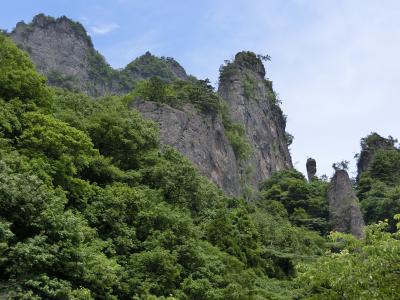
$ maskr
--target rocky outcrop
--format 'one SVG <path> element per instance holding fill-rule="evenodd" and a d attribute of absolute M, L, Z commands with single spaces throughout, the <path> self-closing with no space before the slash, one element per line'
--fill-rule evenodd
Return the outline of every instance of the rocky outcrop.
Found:
<path fill-rule="evenodd" d="M 65 17 L 55 18 L 39 14 L 33 18 L 32 23 L 19 22 L 13 31 L 9 34 L 16 44 L 27 52 L 39 71 L 47 77 L 50 85 L 61 87 L 86 93 L 93 96 L 101 96 L 107 94 L 121 94 L 131 91 L 135 83 L 139 80 L 148 79 L 156 75 L 167 82 L 177 79 L 186 80 L 188 76 L 182 66 L 172 58 L 159 58 L 148 53 L 136 59 L 121 70 L 114 70 L 94 48 L 91 39 L 82 25 Z"/>
<path fill-rule="evenodd" d="M 125 85 L 127 80 L 131 82 L 131 88 L 135 82 L 157 76 L 158 78 L 167 83 L 173 82 L 175 80 L 187 80 L 189 77 L 183 67 L 177 62 L 173 58 L 167 57 L 169 58 L 162 57 L 160 58 L 153 55 L 149 52 L 146 52 L 145 54 L 137 58 L 127 65 L 121 72 L 121 77 L 125 79 Z"/>
<path fill-rule="evenodd" d="M 202 174 L 208 177 L 226 191 L 229 195 L 238 195 L 240 192 L 240 185 L 239 174 L 234 152 L 231 145 L 226 137 L 221 118 L 217 115 L 213 114 L 204 114 L 197 111 L 192 105 L 188 104 L 179 109 L 173 108 L 165 104 L 161 104 L 149 101 L 144 101 L 136 100 L 131 104 L 133 108 L 137 109 L 145 118 L 151 119 L 159 124 L 161 139 L 162 143 L 172 146 L 182 153 L 196 165 Z"/>
<path fill-rule="evenodd" d="M 393 138 L 389 137 L 388 139 L 384 138 L 376 133 L 372 133 L 365 138 L 361 139 L 361 151 L 358 156 L 357 167 L 357 180 L 359 180 L 361 175 L 369 169 L 374 160 L 376 155 L 379 150 L 386 150 L 395 149 L 395 142 L 396 142 Z"/>
<path fill-rule="evenodd" d="M 111 92 L 116 92 L 118 89 L 118 83 L 112 79 L 113 70 L 105 61 L 103 57 L 93 48 L 92 42 L 82 25 L 67 18 L 63 17 L 57 19 L 40 14 L 33 18 L 32 22 L 28 24 L 20 21 L 9 35 L 18 46 L 27 51 L 30 57 L 35 64 L 39 72 L 47 76 L 50 84 L 84 92 L 94 96 L 102 95 Z"/>
<path fill-rule="evenodd" d="M 265 79 L 265 70 L 261 60 L 252 52 L 242 52 L 237 54 L 234 61 L 226 66 L 221 72 L 220 84 L 218 92 L 225 103 L 230 119 L 244 128 L 245 138 L 250 143 L 251 153 L 248 159 L 238 159 L 227 136 L 227 132 L 219 114 L 211 112 L 206 113 L 197 111 L 190 103 L 180 108 L 173 108 L 167 105 L 162 105 L 152 102 L 136 101 L 132 104 L 145 117 L 153 120 L 159 124 L 162 142 L 176 148 L 196 165 L 204 175 L 211 179 L 231 195 L 239 195 L 244 189 L 245 185 L 258 189 L 258 183 L 270 177 L 272 173 L 279 170 L 291 168 L 292 164 L 286 139 L 285 130 L 286 122 L 272 88 L 272 83 Z"/>
<path fill-rule="evenodd" d="M 260 182 L 270 177 L 272 173 L 279 170 L 291 168 L 292 165 L 285 134 L 285 120 L 269 81 L 265 80 L 265 71 L 261 60 L 252 52 L 241 52 L 236 55 L 235 61 L 229 64 L 222 70 L 220 83 L 218 92 L 225 104 L 231 120 L 244 128 L 245 138 L 249 143 L 252 152 L 247 159 L 238 159 L 228 138 L 224 123 L 218 113 L 214 112 L 203 113 L 196 110 L 190 103 L 180 108 L 173 108 L 167 105 L 161 105 L 153 102 L 135 101 L 132 105 L 145 117 L 153 120 L 159 124 L 162 142 L 177 149 L 198 166 L 201 172 L 216 183 L 231 195 L 239 195 L 247 185 L 257 189 Z"/>
<path fill-rule="evenodd" d="M 245 163 L 253 171 L 246 177 L 246 182 L 256 188 L 260 181 L 264 180 L 269 177 L 274 172 L 279 170 L 291 168 L 292 164 L 285 133 L 286 120 L 278 104 L 278 100 L 272 88 L 272 83 L 265 79 L 265 70 L 261 61 L 254 53 L 248 52 L 240 52 L 235 56 L 235 60 L 229 63 L 221 69 L 220 81 L 218 91 L 221 97 L 226 101 L 229 112 L 233 120 L 243 125 L 247 139 L 250 143 L 252 150 L 250 157 Z"/>
<path fill-rule="evenodd" d="M 306 167 L 308 179 L 308 180 L 310 183 L 315 176 L 317 171 L 317 169 L 316 160 L 312 158 L 308 158 L 306 163 Z"/>
<path fill-rule="evenodd" d="M 359 205 L 358 200 L 353 190 L 348 173 L 342 169 L 336 169 L 334 175 L 331 180 L 328 191 L 328 196 L 330 219 L 332 230 L 345 233 L 349 233 L 359 238 L 363 237 L 364 220 Z"/>

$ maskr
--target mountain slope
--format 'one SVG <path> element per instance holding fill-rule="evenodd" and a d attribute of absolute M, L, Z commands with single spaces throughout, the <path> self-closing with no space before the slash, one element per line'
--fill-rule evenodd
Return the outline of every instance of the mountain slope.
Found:
<path fill-rule="evenodd" d="M 196 101 L 204 102 L 203 97 L 214 98 L 218 96 L 212 91 L 201 92 L 210 88 L 209 84 L 204 84 L 193 77 L 188 76 L 185 70 L 172 58 L 158 58 L 148 52 L 134 60 L 123 69 L 118 71 L 111 68 L 96 50 L 82 25 L 65 17 L 56 19 L 39 14 L 28 24 L 20 22 L 10 34 L 15 43 L 28 52 L 38 71 L 47 76 L 51 85 L 83 92 L 93 96 L 100 96 L 110 94 L 123 94 L 139 89 L 142 81 L 157 77 L 165 84 L 185 86 L 173 97 L 182 98 L 187 85 L 190 89 L 190 97 L 183 108 L 181 105 L 166 106 L 154 105 L 155 102 L 166 102 L 157 95 L 151 95 L 145 101 L 133 102 L 132 106 L 141 112 L 146 117 L 159 123 L 162 142 L 175 148 L 197 165 L 202 174 L 211 179 L 231 195 L 238 195 L 248 189 L 257 189 L 259 181 L 267 179 L 274 171 L 291 168 L 292 165 L 285 134 L 285 118 L 278 104 L 270 81 L 265 80 L 265 70 L 261 60 L 252 52 L 242 52 L 237 54 L 235 60 L 222 70 L 219 91 L 221 110 L 212 108 L 201 110 L 196 108 Z M 213 99 L 210 103 L 216 103 Z"/>

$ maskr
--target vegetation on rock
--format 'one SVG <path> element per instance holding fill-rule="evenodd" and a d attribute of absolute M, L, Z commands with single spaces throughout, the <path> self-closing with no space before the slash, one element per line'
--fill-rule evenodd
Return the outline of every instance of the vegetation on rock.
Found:
<path fill-rule="evenodd" d="M 389 227 L 391 231 L 396 231 L 396 222 L 393 217 L 395 213 L 400 212 L 400 149 L 395 147 L 396 141 L 391 137 L 385 139 L 379 136 L 375 132 L 360 141 L 363 150 L 371 150 L 379 146 L 374 152 L 373 159 L 369 162 L 367 170 L 361 173 L 357 187 L 358 195 L 365 218 L 366 222 L 370 224 L 388 219 Z"/>
<path fill-rule="evenodd" d="M 231 144 L 236 156 L 237 160 L 245 160 L 249 155 L 251 151 L 251 147 L 246 139 L 244 129 L 242 125 L 233 121 L 226 106 L 225 101 L 215 92 L 208 79 L 204 80 L 199 80 L 192 78 L 189 80 L 177 80 L 169 84 L 158 77 L 153 77 L 148 80 L 144 80 L 139 82 L 133 91 L 132 95 L 141 99 L 164 103 L 179 108 L 186 104 L 193 104 L 200 112 L 217 115 L 221 117 L 225 130 L 226 135 Z"/>

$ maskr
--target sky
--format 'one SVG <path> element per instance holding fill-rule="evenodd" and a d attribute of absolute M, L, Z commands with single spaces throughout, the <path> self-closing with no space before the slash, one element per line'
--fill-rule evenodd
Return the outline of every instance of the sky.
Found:
<path fill-rule="evenodd" d="M 318 174 L 332 175 L 331 163 L 343 160 L 350 160 L 350 176 L 355 176 L 355 154 L 360 151 L 359 140 L 374 131 L 384 136 L 400 137 L 399 115 L 400 109 L 400 1 L 396 0 L 170 0 L 109 0 L 34 0 L 5 0 L 0 11 L 0 28 L 11 30 L 19 20 L 29 22 L 35 14 L 42 13 L 56 17 L 64 15 L 82 23 L 91 35 L 95 47 L 114 68 L 121 68 L 138 56 L 148 51 L 156 55 L 174 57 L 191 74 L 199 78 L 210 78 L 213 85 L 217 84 L 219 66 L 227 59 L 232 59 L 238 51 L 249 50 L 259 54 L 269 54 L 272 59 L 266 64 L 268 78 L 272 80 L 282 102 L 282 107 L 288 118 L 287 129 L 295 138 L 291 150 L 294 166 L 305 173 L 305 162 L 309 156 L 317 160 Z"/>

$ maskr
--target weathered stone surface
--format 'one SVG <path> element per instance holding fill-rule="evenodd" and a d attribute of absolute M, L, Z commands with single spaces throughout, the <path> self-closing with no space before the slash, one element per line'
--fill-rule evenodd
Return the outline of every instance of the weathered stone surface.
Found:
<path fill-rule="evenodd" d="M 226 102 L 228 110 L 233 121 L 243 125 L 246 137 L 252 147 L 252 153 L 249 159 L 245 161 L 238 161 L 228 140 L 221 119 L 213 114 L 198 113 L 191 104 L 179 109 L 150 102 L 137 101 L 132 105 L 141 112 L 144 117 L 154 120 L 160 125 L 162 142 L 176 148 L 198 166 L 202 173 L 211 179 L 231 195 L 238 195 L 242 190 L 245 183 L 257 189 L 260 182 L 268 178 L 273 172 L 292 167 L 291 158 L 289 152 L 285 135 L 285 119 L 278 105 L 274 101 L 274 94 L 271 87 L 271 83 L 264 79 L 265 73 L 264 67 L 260 60 L 253 54 L 255 59 L 248 61 L 239 53 L 231 66 L 231 72 L 219 82 L 219 93 Z M 250 174 L 246 174 L 246 170 L 251 170 Z"/>
<path fill-rule="evenodd" d="M 182 153 L 196 165 L 202 174 L 208 177 L 222 188 L 229 194 L 237 196 L 240 192 L 240 185 L 238 169 L 234 152 L 225 134 L 224 128 L 220 117 L 210 114 L 206 115 L 198 112 L 193 106 L 189 104 L 179 109 L 173 108 L 165 104 L 159 104 L 154 102 L 137 100 L 132 103 L 132 107 L 138 110 L 144 117 L 152 120 L 159 124 L 162 143 L 172 146 Z"/>
<path fill-rule="evenodd" d="M 308 180 L 310 183 L 316 174 L 317 170 L 316 160 L 312 158 L 308 158 L 306 163 L 306 167 L 307 171 Z"/>
<path fill-rule="evenodd" d="M 84 92 L 94 96 L 102 95 L 117 90 L 117 83 L 112 81 L 108 77 L 104 77 L 102 73 L 113 72 L 104 59 L 93 47 L 92 42 L 82 25 L 67 18 L 63 17 L 55 19 L 39 13 L 30 24 L 19 22 L 10 34 L 15 43 L 28 52 L 38 71 L 49 77 L 50 84 L 59 85 Z"/>
<path fill-rule="evenodd" d="M 328 196 L 330 217 L 330 221 L 332 226 L 332 230 L 345 233 L 349 233 L 359 238 L 363 237 L 364 220 L 359 205 L 358 200 L 353 190 L 349 176 L 346 170 L 336 169 L 328 190 Z"/>
<path fill-rule="evenodd" d="M 159 123 L 162 142 L 177 149 L 199 167 L 202 173 L 216 183 L 231 195 L 239 195 L 243 188 L 245 183 L 257 189 L 260 181 L 267 179 L 273 172 L 284 169 L 291 168 L 292 164 L 285 135 L 285 119 L 276 101 L 270 82 L 264 79 L 265 73 L 264 66 L 254 54 L 249 62 L 240 52 L 231 66 L 233 71 L 221 79 L 218 92 L 226 102 L 228 110 L 233 121 L 243 125 L 246 137 L 252 148 L 252 154 L 248 160 L 239 162 L 236 158 L 231 145 L 226 135 L 222 120 L 217 115 L 210 113 L 199 113 L 190 103 L 179 109 L 151 102 L 135 101 L 132 105 L 146 117 Z M 246 176 L 246 170 L 251 170 L 250 174 Z M 251 81 L 250 86 L 247 81 Z"/>
<path fill-rule="evenodd" d="M 264 180 L 269 177 L 274 172 L 279 170 L 291 168 L 292 164 L 285 135 L 285 131 L 286 121 L 275 97 L 270 81 L 264 80 L 265 72 L 264 67 L 260 60 L 252 53 L 248 52 L 241 52 L 236 55 L 234 61 L 227 66 L 221 75 L 218 93 L 227 101 L 229 111 L 233 120 L 242 124 L 245 128 L 246 136 L 252 147 L 252 155 L 246 163 L 254 171 L 247 177 L 247 183 L 256 188 L 260 181 Z"/>
<path fill-rule="evenodd" d="M 378 151 L 381 150 L 395 149 L 395 141 L 389 137 L 388 139 L 384 138 L 377 133 L 373 133 L 368 136 L 362 140 L 361 145 L 361 151 L 358 158 L 357 165 L 357 181 L 363 173 L 367 171 L 373 162 Z"/>
<path fill-rule="evenodd" d="M 136 59 L 121 70 L 115 70 L 109 66 L 105 59 L 94 49 L 91 39 L 82 25 L 63 16 L 56 19 L 39 13 L 30 24 L 19 22 L 9 35 L 19 47 L 27 51 L 30 57 L 35 64 L 39 72 L 48 77 L 50 85 L 61 87 L 86 93 L 93 96 L 101 96 L 107 94 L 122 94 L 130 91 L 137 80 L 148 79 L 153 76 L 157 76 L 168 82 L 177 79 L 187 79 L 188 77 L 183 67 L 172 58 L 160 58 L 152 55 L 148 52 Z"/>

